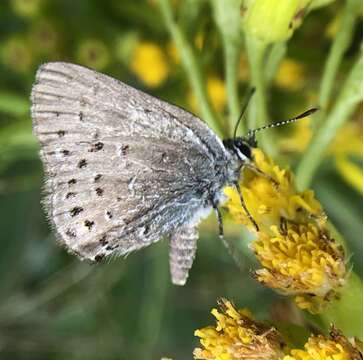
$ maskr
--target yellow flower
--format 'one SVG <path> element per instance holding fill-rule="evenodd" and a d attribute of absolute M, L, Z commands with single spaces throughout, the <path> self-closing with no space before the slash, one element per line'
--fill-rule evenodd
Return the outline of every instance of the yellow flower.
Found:
<path fill-rule="evenodd" d="M 215 108 L 217 112 L 221 112 L 224 108 L 226 104 L 227 100 L 227 96 L 225 84 L 219 77 L 215 76 L 209 76 L 207 80 L 207 92 L 211 99 L 213 107 Z"/>
<path fill-rule="evenodd" d="M 300 63 L 290 58 L 285 58 L 281 63 L 278 71 L 276 77 L 276 84 L 282 88 L 290 90 L 298 90 L 303 86 L 305 77 L 303 65 Z"/>
<path fill-rule="evenodd" d="M 251 243 L 251 248 L 264 268 L 256 271 L 255 276 L 258 281 L 286 295 L 293 295 L 298 306 L 311 312 L 319 312 L 324 305 L 336 296 L 339 288 L 345 283 L 346 269 L 343 249 L 330 236 L 326 226 L 326 218 L 320 204 L 315 198 L 313 193 L 310 189 L 300 193 L 295 190 L 292 172 L 280 168 L 264 155 L 261 150 L 255 149 L 253 153 L 255 166 L 264 173 L 264 177 L 249 170 L 244 172 L 240 185 L 247 208 L 259 227 L 256 240 Z M 238 194 L 234 188 L 226 187 L 225 192 L 229 199 L 224 205 L 236 222 L 243 224 L 253 232 L 256 230 L 241 207 Z"/>
<path fill-rule="evenodd" d="M 195 336 L 199 336 L 202 347 L 194 350 L 194 359 L 217 360 L 258 359 L 282 359 L 284 343 L 279 333 L 273 328 L 254 321 L 250 313 L 246 310 L 237 310 L 230 301 L 223 299 L 219 302 L 220 310 L 214 309 L 211 312 L 218 322 L 215 327 L 211 326 L 201 329 L 195 331 Z"/>
<path fill-rule="evenodd" d="M 363 129 L 358 122 L 350 122 L 344 126 L 330 146 L 327 155 L 333 156 L 337 170 L 346 181 L 348 183 L 361 193 L 363 193 L 363 169 L 351 160 L 351 156 L 355 156 L 361 159 L 363 158 Z M 295 124 L 293 134 L 287 138 L 282 139 L 280 142 L 281 150 L 288 151 L 303 152 L 306 148 L 312 136 L 312 132 L 308 121 L 302 121 Z"/>
<path fill-rule="evenodd" d="M 331 154 L 335 157 L 335 164 L 339 172 L 344 179 L 357 190 L 361 193 L 363 193 L 363 168 L 354 163 L 350 158 L 351 155 L 361 159 L 363 158 L 363 129 L 357 122 L 351 122 L 344 126 L 342 130 L 330 147 L 329 152 Z"/>
<path fill-rule="evenodd" d="M 331 145 L 329 149 L 329 153 L 335 155 L 354 155 L 358 156 L 363 157 L 363 126 L 356 122 L 348 122 L 339 132 L 336 138 Z M 363 107 L 362 110 L 363 114 Z"/>
<path fill-rule="evenodd" d="M 212 104 L 212 105 L 217 112 L 222 112 L 226 105 L 227 101 L 227 94 L 225 84 L 217 75 L 209 75 L 206 82 L 207 92 Z M 193 92 L 191 90 L 187 95 L 187 100 L 191 108 L 194 112 L 198 113 L 198 105 L 197 100 Z"/>
<path fill-rule="evenodd" d="M 348 157 L 342 156 L 338 156 L 336 159 L 336 165 L 338 170 L 342 176 L 346 181 L 348 183 L 352 186 L 362 194 L 363 194 L 363 169 L 349 160 Z"/>
<path fill-rule="evenodd" d="M 259 234 L 258 239 L 252 243 L 251 247 L 264 268 L 256 271 L 255 276 L 258 281 L 287 295 L 295 295 L 295 301 L 298 306 L 311 312 L 319 312 L 327 302 L 331 301 L 336 295 L 336 290 L 344 284 L 346 271 L 343 252 L 339 246 L 316 226 L 312 224 L 306 225 L 288 225 L 285 231 L 274 226 L 270 229 L 276 233 L 272 236 L 264 233 Z"/>
<path fill-rule="evenodd" d="M 305 346 L 305 350 L 299 350 L 297 349 L 291 350 L 291 354 L 284 357 L 283 360 L 361 360 L 363 355 L 362 349 L 359 349 L 359 342 L 356 338 L 350 341 L 339 331 L 333 328 L 330 333 L 330 339 L 322 335 L 315 335 L 311 336 Z"/>
<path fill-rule="evenodd" d="M 110 55 L 107 46 L 101 40 L 95 39 L 88 39 L 80 44 L 77 55 L 77 58 L 80 63 L 86 66 L 90 67 L 94 69 L 101 70 L 105 68 L 109 64 L 110 60 Z"/>
<path fill-rule="evenodd" d="M 363 357 L 363 343 L 357 338 L 348 339 L 339 330 L 332 326 L 329 337 L 319 334 L 311 335 L 305 344 L 303 349 L 292 349 L 287 347 L 284 340 L 278 331 L 274 328 L 255 321 L 248 310 L 244 309 L 237 310 L 230 301 L 223 299 L 219 302 L 220 310 L 214 309 L 211 312 L 217 320 L 215 327 L 209 326 L 195 331 L 195 335 L 200 338 L 201 347 L 195 349 L 193 353 L 195 359 L 208 360 L 232 360 L 255 359 L 278 360 L 361 360 Z"/>
<path fill-rule="evenodd" d="M 173 61 L 176 64 L 180 64 L 181 60 L 180 58 L 180 54 L 174 42 L 173 43 L 172 41 L 167 44 L 167 51 L 169 56 Z"/>
<path fill-rule="evenodd" d="M 260 176 L 248 169 L 244 172 L 241 184 L 242 193 L 247 207 L 252 216 L 259 225 L 260 230 L 270 234 L 274 234 L 270 229 L 272 225 L 280 225 L 281 220 L 301 223 L 307 217 L 312 217 L 318 219 L 323 219 L 324 215 L 320 204 L 314 197 L 312 190 L 307 190 L 301 193 L 297 193 L 294 186 L 292 173 L 285 169 L 281 169 L 265 156 L 263 152 L 259 149 L 254 149 L 253 153 L 255 166 L 267 176 Z M 245 225 L 253 232 L 255 228 L 241 208 L 238 193 L 233 187 L 227 187 L 224 191 L 229 200 L 225 205 L 236 221 Z"/>
<path fill-rule="evenodd" d="M 282 151 L 287 152 L 297 152 L 302 153 L 307 147 L 311 139 L 312 135 L 312 131 L 310 126 L 311 122 L 309 117 L 303 121 L 299 121 L 291 126 L 292 130 L 290 135 L 280 139 L 279 144 Z"/>
<path fill-rule="evenodd" d="M 149 87 L 156 87 L 160 85 L 165 81 L 167 77 L 169 72 L 169 68 L 166 57 L 164 53 L 161 48 L 157 45 L 149 42 L 142 42 L 135 48 L 131 64 L 131 69 L 138 77 L 142 81 Z"/>

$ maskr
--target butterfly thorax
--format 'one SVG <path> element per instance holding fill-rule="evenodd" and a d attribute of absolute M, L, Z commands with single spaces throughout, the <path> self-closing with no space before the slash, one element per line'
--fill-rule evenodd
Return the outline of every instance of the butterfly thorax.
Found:
<path fill-rule="evenodd" d="M 228 182 L 232 183 L 238 180 L 242 167 L 252 161 L 252 149 L 256 146 L 256 142 L 254 138 L 238 137 L 234 139 L 227 139 L 223 141 L 225 148 L 231 156 L 231 163 L 229 167 Z"/>

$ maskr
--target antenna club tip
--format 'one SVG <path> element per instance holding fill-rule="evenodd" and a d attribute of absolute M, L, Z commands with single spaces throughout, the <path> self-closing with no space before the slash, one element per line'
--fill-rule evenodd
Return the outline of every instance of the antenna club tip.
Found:
<path fill-rule="evenodd" d="M 318 106 L 314 106 L 316 107 L 311 108 L 308 112 L 311 114 L 316 112 L 320 110 L 320 107 Z"/>
<path fill-rule="evenodd" d="M 292 119 L 293 120 L 297 120 L 307 117 L 311 115 L 320 109 L 319 107 L 314 107 L 310 109 L 299 115 Z"/>

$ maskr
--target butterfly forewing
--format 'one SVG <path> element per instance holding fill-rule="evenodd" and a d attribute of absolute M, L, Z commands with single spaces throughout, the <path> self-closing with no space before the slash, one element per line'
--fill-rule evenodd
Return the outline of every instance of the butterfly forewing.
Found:
<path fill-rule="evenodd" d="M 220 188 L 225 180 L 225 174 L 215 172 L 215 164 L 227 163 L 227 154 L 221 142 L 204 123 L 188 112 L 143 93 L 107 76 L 76 65 L 58 62 L 45 64 L 38 70 L 31 97 L 34 132 L 41 143 L 41 155 L 47 175 L 46 185 L 47 193 L 46 204 L 48 213 L 61 240 L 69 250 L 84 258 L 96 260 L 112 253 L 125 254 L 154 242 L 191 220 L 197 211 L 204 207 L 210 184 Z"/>

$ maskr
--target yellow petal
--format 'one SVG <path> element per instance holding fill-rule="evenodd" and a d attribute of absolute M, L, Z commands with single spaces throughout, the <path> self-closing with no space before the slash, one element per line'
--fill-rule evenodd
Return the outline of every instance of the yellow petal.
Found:
<path fill-rule="evenodd" d="M 342 155 L 343 156 L 338 156 L 336 159 L 336 165 L 340 173 L 345 180 L 357 190 L 362 194 L 363 194 L 363 169 L 357 165 L 356 165 L 350 161 L 347 157 Z"/>

